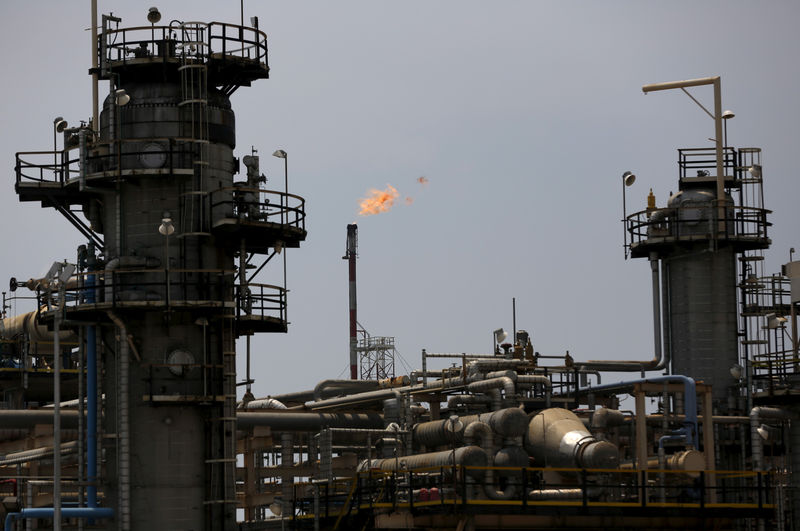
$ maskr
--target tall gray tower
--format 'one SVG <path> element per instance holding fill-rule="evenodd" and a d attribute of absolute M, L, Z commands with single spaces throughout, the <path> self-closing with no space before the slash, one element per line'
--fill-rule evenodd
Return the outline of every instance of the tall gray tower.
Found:
<path fill-rule="evenodd" d="M 739 360 L 738 294 L 737 259 L 745 264 L 751 251 L 769 247 L 767 212 L 762 206 L 760 152 L 755 148 L 737 149 L 728 146 L 724 150 L 724 198 L 717 198 L 716 157 L 714 149 L 679 149 L 679 171 L 678 192 L 671 195 L 664 209 L 650 205 L 647 210 L 629 216 L 626 221 L 631 240 L 630 247 L 632 257 L 644 257 L 659 263 L 662 287 L 665 355 L 671 359 L 671 373 L 689 376 L 712 385 L 715 404 L 725 410 L 738 382 L 730 372 Z"/>
<path fill-rule="evenodd" d="M 97 45 L 98 66 L 91 72 L 109 84 L 97 131 L 88 126 L 64 130 L 64 151 L 55 152 L 57 162 L 31 163 L 18 154 L 16 189 L 21 201 L 38 201 L 63 213 L 90 242 L 77 287 L 65 301 L 67 322 L 85 328 L 85 356 L 99 360 L 99 395 L 105 396 L 98 435 L 105 475 L 87 478 L 105 493 L 104 505 L 113 508 L 121 529 L 145 530 L 164 529 L 235 529 L 235 405 L 236 401 L 235 338 L 259 332 L 286 332 L 286 287 L 254 283 L 254 273 L 285 248 L 299 247 L 306 235 L 303 199 L 288 193 L 288 180 L 281 191 L 266 190 L 256 154 L 235 158 L 235 118 L 229 98 L 234 91 L 268 75 L 266 35 L 257 28 L 225 24 L 172 21 L 168 26 L 121 28 L 116 17 L 105 17 Z"/>

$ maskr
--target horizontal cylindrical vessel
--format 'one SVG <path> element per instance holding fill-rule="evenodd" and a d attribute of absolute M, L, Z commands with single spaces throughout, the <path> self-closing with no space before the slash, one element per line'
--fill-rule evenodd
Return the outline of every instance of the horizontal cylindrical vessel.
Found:
<path fill-rule="evenodd" d="M 450 467 L 454 464 L 469 467 L 487 467 L 489 460 L 487 453 L 482 448 L 475 446 L 467 446 L 450 450 L 419 454 L 395 458 L 378 459 L 362 462 L 358 468 L 363 471 L 370 468 L 388 471 L 395 471 L 399 465 L 401 470 L 412 470 L 431 467 Z M 485 470 L 479 469 L 477 470 L 468 470 L 466 474 L 476 479 L 482 479 L 485 474 Z"/>
<path fill-rule="evenodd" d="M 524 434 L 528 424 L 528 419 L 524 411 L 518 408 L 508 408 L 492 412 L 465 416 L 459 418 L 461 426 L 457 426 L 456 432 L 451 433 L 447 424 L 451 421 L 447 419 L 420 423 L 415 426 L 413 432 L 415 442 L 430 447 L 443 445 L 454 441 L 463 443 L 463 431 L 470 423 L 478 421 L 485 422 L 490 426 L 495 433 L 505 437 L 517 437 Z"/>
<path fill-rule="evenodd" d="M 560 408 L 551 408 L 542 411 L 531 419 L 524 440 L 525 448 L 535 460 L 535 466 L 547 466 L 571 468 L 575 467 L 592 468 L 617 468 L 619 459 L 618 450 L 612 443 L 597 440 L 585 427 L 582 421 L 573 412 Z"/>

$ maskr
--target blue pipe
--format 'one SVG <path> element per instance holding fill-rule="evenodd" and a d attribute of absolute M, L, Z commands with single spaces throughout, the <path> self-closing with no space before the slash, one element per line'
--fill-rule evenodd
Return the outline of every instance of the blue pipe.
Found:
<path fill-rule="evenodd" d="M 87 488 L 87 501 L 88 507 L 78 508 L 61 508 L 61 518 L 111 518 L 115 515 L 113 509 L 109 508 L 97 507 L 97 437 L 97 374 L 96 351 L 96 327 L 92 325 L 87 327 L 87 442 L 87 478 L 89 484 Z M 8 513 L 5 522 L 5 531 L 13 531 L 13 525 L 16 520 L 21 519 L 43 518 L 54 519 L 54 508 L 26 508 L 18 512 Z M 86 280 L 86 303 L 95 303 L 95 274 L 89 274 Z"/>
<path fill-rule="evenodd" d="M 13 531 L 14 522 L 19 519 L 29 519 L 40 518 L 53 519 L 54 513 L 54 508 L 25 508 L 18 512 L 8 513 L 6 518 L 4 527 L 5 531 Z M 112 518 L 114 514 L 114 510 L 110 508 L 89 507 L 85 508 L 61 508 L 61 514 L 62 518 Z"/>
<path fill-rule="evenodd" d="M 667 437 L 682 437 L 686 439 L 686 444 L 691 446 L 696 449 L 696 444 L 698 429 L 697 411 L 696 388 L 695 382 L 693 378 L 681 375 L 666 375 L 668 376 L 655 377 L 595 386 L 591 387 L 588 391 L 593 391 L 631 386 L 640 383 L 649 383 L 680 382 L 684 384 L 685 415 L 684 416 L 683 427 L 675 432 L 675 434 Z"/>

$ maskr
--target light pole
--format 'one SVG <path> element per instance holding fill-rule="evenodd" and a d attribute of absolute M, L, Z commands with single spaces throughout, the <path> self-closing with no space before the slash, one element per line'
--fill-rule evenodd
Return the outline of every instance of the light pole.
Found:
<path fill-rule="evenodd" d="M 622 186 L 623 208 L 623 216 L 622 220 L 623 224 L 623 243 L 625 259 L 627 260 L 628 254 L 628 247 L 627 238 L 628 240 L 627 223 L 626 198 L 626 188 L 632 185 L 636 181 L 636 176 L 631 171 L 627 171 L 622 174 Z"/>
<path fill-rule="evenodd" d="M 278 148 L 273 154 L 273 156 L 284 160 L 284 177 L 285 187 L 281 202 L 281 225 L 288 223 L 288 206 L 289 202 L 288 197 L 288 155 L 286 151 Z M 287 289 L 286 268 L 286 253 L 283 253 L 283 257 L 284 297 Z M 284 316 L 285 319 L 288 323 L 288 315 L 285 311 Z M 279 248 L 276 248 L 276 252 L 280 252 Z"/>
<path fill-rule="evenodd" d="M 714 120 L 715 126 L 716 184 L 716 196 L 718 208 L 718 232 L 724 234 L 726 230 L 725 215 L 725 194 L 723 152 L 723 114 L 721 104 L 721 80 L 719 76 L 712 77 L 644 85 L 641 90 L 646 94 L 650 92 L 680 88 Z M 713 85 L 714 97 L 714 114 L 710 112 L 697 101 L 686 89 L 693 86 Z"/>
<path fill-rule="evenodd" d="M 57 134 L 63 132 L 67 128 L 68 124 L 66 120 L 65 121 L 63 117 L 59 116 L 53 120 L 53 139 L 54 173 L 57 173 L 58 164 L 57 145 Z"/>

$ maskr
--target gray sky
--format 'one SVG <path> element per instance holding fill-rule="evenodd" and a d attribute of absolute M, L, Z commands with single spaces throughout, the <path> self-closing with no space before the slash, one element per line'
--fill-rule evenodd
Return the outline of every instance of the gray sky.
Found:
<path fill-rule="evenodd" d="M 256 14 L 269 37 L 271 78 L 238 91 L 232 98 L 237 117 L 237 157 L 255 147 L 263 155 L 261 166 L 277 187 L 282 181 L 283 162 L 267 155 L 279 147 L 289 152 L 290 191 L 306 197 L 308 238 L 302 248 L 288 253 L 290 333 L 258 336 L 253 340 L 254 392 L 260 396 L 313 387 L 318 380 L 348 376 L 347 266 L 343 259 L 347 222 L 359 222 L 359 320 L 372 334 L 396 336 L 400 353 L 409 365 L 418 368 L 420 349 L 439 352 L 487 352 L 493 328 L 512 326 L 511 300 L 517 298 L 517 326 L 532 332 L 535 348 L 543 354 L 571 353 L 576 360 L 652 358 L 649 269 L 645 260 L 623 260 L 620 175 L 629 169 L 639 177 L 628 191 L 628 211 L 642 210 L 651 187 L 660 207 L 677 187 L 677 147 L 712 147 L 713 121 L 679 90 L 643 96 L 642 84 L 722 75 L 723 106 L 737 113 L 727 129 L 730 145 L 763 147 L 765 202 L 774 224 L 766 271 L 778 271 L 792 245 L 799 248 L 797 202 L 800 185 L 791 162 L 798 138 L 800 63 L 799 5 L 793 2 L 451 1 L 245 2 L 245 20 Z M 89 2 L 5 0 L 0 6 L 4 75 L 1 103 L 0 159 L 6 162 L 5 192 L 0 197 L 4 249 L 0 279 L 41 275 L 55 259 L 73 258 L 81 235 L 53 211 L 18 202 L 13 191 L 15 151 L 51 150 L 53 117 L 62 115 L 73 124 L 90 116 Z M 238 22 L 239 2 L 173 1 L 159 4 L 164 19 Z M 389 184 L 415 202 L 376 216 L 357 218 L 358 201 L 368 190 Z M 123 17 L 123 26 L 145 25 L 147 5 L 99 0 L 101 11 Z M 712 90 L 707 86 L 692 93 L 712 109 Z M 424 189 L 415 180 L 422 175 L 430 180 Z M 238 366 L 243 379 L 244 356 Z"/>

